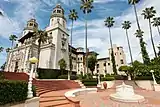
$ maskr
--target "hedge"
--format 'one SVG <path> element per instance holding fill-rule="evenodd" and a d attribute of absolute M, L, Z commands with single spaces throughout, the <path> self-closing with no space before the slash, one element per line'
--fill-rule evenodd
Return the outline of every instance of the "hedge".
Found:
<path fill-rule="evenodd" d="M 97 82 L 84 82 L 83 84 L 86 86 L 97 86 Z"/>
<path fill-rule="evenodd" d="M 136 79 L 134 80 L 153 80 L 152 76 L 139 76 L 141 77 L 138 76 L 134 78 Z"/>
<path fill-rule="evenodd" d="M 0 105 L 3 105 L 9 103 L 14 103 L 24 101 L 28 98 L 27 97 L 28 86 L 27 82 L 21 81 L 15 81 L 3 80 L 1 81 L 0 82 Z M 34 97 L 36 95 L 35 88 L 35 87 L 32 88 Z"/>
<path fill-rule="evenodd" d="M 60 79 L 68 79 L 68 75 L 61 75 L 57 78 Z M 72 80 L 77 80 L 79 78 L 75 75 L 71 75 L 70 78 Z"/>
<path fill-rule="evenodd" d="M 101 81 L 112 81 L 116 79 L 112 76 L 108 77 L 106 77 L 101 79 Z"/>
<path fill-rule="evenodd" d="M 41 79 L 59 79 L 57 78 L 61 75 L 67 75 L 68 73 L 67 69 L 66 71 L 65 69 L 62 73 L 62 71 L 58 69 L 45 69 L 40 68 L 37 70 L 38 76 L 38 78 Z M 72 75 L 76 75 L 76 72 L 71 72 Z"/>
<path fill-rule="evenodd" d="M 116 75 L 114 76 L 115 80 L 128 80 L 128 77 L 126 76 L 120 75 Z"/>
<path fill-rule="evenodd" d="M 0 73 L 0 80 L 2 80 L 6 77 L 4 77 L 4 74 L 1 70 Z"/>
<path fill-rule="evenodd" d="M 82 82 L 85 86 L 96 86 L 98 82 L 98 80 L 96 79 L 83 79 Z"/>

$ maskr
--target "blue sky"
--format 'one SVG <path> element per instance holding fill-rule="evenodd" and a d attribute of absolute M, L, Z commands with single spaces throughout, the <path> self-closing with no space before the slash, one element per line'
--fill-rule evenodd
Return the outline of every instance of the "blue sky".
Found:
<path fill-rule="evenodd" d="M 84 33 L 85 35 L 84 26 L 84 16 L 82 12 L 79 8 L 81 3 L 80 0 L 0 0 L 0 10 L 4 12 L 4 17 L 0 17 L 0 45 L 6 48 L 11 46 L 11 43 L 8 39 L 10 34 L 16 34 L 19 38 L 24 27 L 25 27 L 26 21 L 34 16 L 39 24 L 39 29 L 44 29 L 48 26 L 51 13 L 56 4 L 59 3 L 62 5 L 65 10 L 65 15 L 67 19 L 68 17 L 69 10 L 74 8 L 78 11 L 79 19 L 75 23 L 74 28 L 73 39 L 73 43 L 75 47 L 84 47 Z M 135 37 L 134 33 L 137 28 L 135 21 L 135 18 L 132 7 L 126 2 L 129 0 L 95 0 L 93 12 L 88 16 L 88 45 L 90 49 L 99 53 L 99 57 L 108 57 L 108 48 L 110 47 L 109 40 L 108 29 L 104 25 L 104 19 L 109 16 L 113 16 L 116 22 L 114 27 L 112 29 L 112 33 L 113 43 L 119 46 L 123 46 L 126 54 L 127 62 L 130 62 L 127 44 L 124 30 L 121 27 L 121 23 L 125 20 L 130 20 L 132 23 L 132 27 L 129 31 L 131 44 L 134 60 L 141 60 L 141 57 L 138 39 Z M 142 0 L 137 6 L 140 21 L 142 29 L 146 32 L 144 38 L 147 43 L 147 49 L 151 57 L 153 57 L 153 50 L 151 44 L 148 28 L 147 20 L 143 20 L 143 17 L 139 15 L 145 7 L 155 6 L 155 8 L 157 11 L 157 15 L 160 14 L 160 8 L 158 4 L 160 4 L 160 0 Z M 159 44 L 160 38 L 157 34 L 158 34 L 155 28 L 153 28 L 154 39 L 156 46 Z M 0 55 L 0 66 L 4 63 L 6 59 L 6 53 L 2 52 Z M 67 26 L 70 30 L 70 21 L 68 19 Z"/>

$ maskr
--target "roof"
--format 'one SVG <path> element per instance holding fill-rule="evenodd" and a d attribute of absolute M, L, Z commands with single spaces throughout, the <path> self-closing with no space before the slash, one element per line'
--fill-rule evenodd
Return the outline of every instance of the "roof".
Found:
<path fill-rule="evenodd" d="M 34 32 L 28 32 L 27 34 L 23 36 L 18 40 L 19 42 L 24 43 L 24 40 L 30 38 L 34 36 L 33 33 Z"/>
<path fill-rule="evenodd" d="M 105 58 L 100 58 L 97 60 L 106 60 L 111 58 L 107 57 Z"/>

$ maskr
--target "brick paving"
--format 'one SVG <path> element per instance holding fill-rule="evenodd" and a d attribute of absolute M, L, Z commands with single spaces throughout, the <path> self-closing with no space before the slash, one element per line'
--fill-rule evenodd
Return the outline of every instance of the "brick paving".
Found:
<path fill-rule="evenodd" d="M 81 102 L 81 107 L 160 107 L 160 92 L 149 91 L 143 90 L 135 90 L 135 93 L 141 95 L 143 95 L 145 97 L 145 101 L 141 103 L 126 103 L 114 101 L 110 99 L 109 95 L 116 92 L 115 91 L 114 89 L 108 89 L 108 90 L 101 92 L 84 95 L 78 96 L 77 97 Z"/>

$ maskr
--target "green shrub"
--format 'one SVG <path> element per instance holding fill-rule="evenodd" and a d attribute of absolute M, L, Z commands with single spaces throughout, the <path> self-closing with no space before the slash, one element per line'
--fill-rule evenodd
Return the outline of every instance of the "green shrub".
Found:
<path fill-rule="evenodd" d="M 153 80 L 152 76 L 139 76 L 141 77 L 138 76 L 134 79 L 137 80 Z"/>
<path fill-rule="evenodd" d="M 83 78 L 82 83 L 87 82 L 97 82 L 99 80 L 95 79 L 84 79 Z"/>
<path fill-rule="evenodd" d="M 98 82 L 98 80 L 96 79 L 83 79 L 82 82 L 85 86 L 96 86 Z"/>
<path fill-rule="evenodd" d="M 126 76 L 120 75 L 116 75 L 114 76 L 115 80 L 127 80 L 129 78 Z"/>
<path fill-rule="evenodd" d="M 86 86 L 97 86 L 97 82 L 84 82 L 83 84 Z"/>
<path fill-rule="evenodd" d="M 0 80 L 2 80 L 6 77 L 4 77 L 4 73 L 0 71 Z"/>
<path fill-rule="evenodd" d="M 38 78 L 41 79 L 58 79 L 58 78 L 62 73 L 62 71 L 58 69 L 45 69 L 39 68 L 37 71 L 38 75 Z M 67 75 L 68 73 L 68 71 L 67 70 L 63 70 L 63 75 Z M 72 75 L 76 75 L 76 72 L 71 72 Z"/>
<path fill-rule="evenodd" d="M 0 81 L 0 105 L 3 105 L 9 103 L 13 103 L 17 102 L 24 101 L 27 99 L 27 94 L 28 88 L 27 88 L 28 86 L 26 82 L 20 81 L 11 81 L 3 80 L 5 81 Z"/>
<path fill-rule="evenodd" d="M 112 76 L 108 77 L 106 77 L 101 79 L 101 81 L 113 81 L 115 78 Z"/>
<path fill-rule="evenodd" d="M 57 78 L 60 79 L 68 79 L 68 75 L 61 75 Z M 75 80 L 79 78 L 75 75 L 71 75 L 70 78 L 71 80 Z"/>

